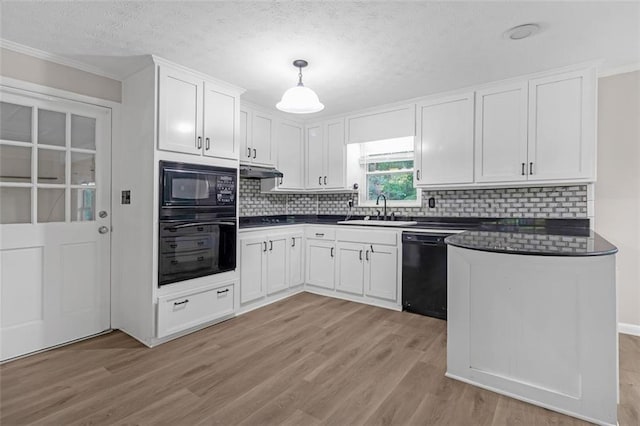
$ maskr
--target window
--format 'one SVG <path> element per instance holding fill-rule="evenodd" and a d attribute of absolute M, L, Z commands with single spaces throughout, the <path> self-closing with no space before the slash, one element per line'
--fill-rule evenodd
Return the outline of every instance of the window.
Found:
<path fill-rule="evenodd" d="M 421 202 L 421 192 L 414 187 L 414 172 L 413 137 L 371 142 L 360 144 L 359 151 L 359 162 L 361 178 L 360 193 L 360 205 L 374 205 L 380 193 L 387 197 L 387 204 L 391 206 L 419 206 Z"/>

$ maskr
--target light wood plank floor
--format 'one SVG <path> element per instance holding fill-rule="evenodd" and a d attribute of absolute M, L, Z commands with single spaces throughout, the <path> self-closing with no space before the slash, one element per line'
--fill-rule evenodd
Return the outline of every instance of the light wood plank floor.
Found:
<path fill-rule="evenodd" d="M 146 348 L 120 331 L 5 364 L 0 367 L 1 424 L 126 424 L 313 425 L 317 424 L 350 425 L 354 424 L 547 425 L 585 424 L 578 420 L 486 391 L 445 377 L 446 323 L 440 320 L 304 293 L 152 349 Z M 620 425 L 640 425 L 640 338 L 620 336 L 621 390 Z"/>

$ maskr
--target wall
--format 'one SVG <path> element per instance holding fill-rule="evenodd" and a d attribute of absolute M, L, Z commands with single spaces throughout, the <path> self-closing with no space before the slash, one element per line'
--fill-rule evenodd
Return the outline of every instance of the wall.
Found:
<path fill-rule="evenodd" d="M 618 247 L 617 264 L 617 283 L 619 307 L 619 322 L 628 325 L 626 331 L 640 334 L 640 71 L 603 78 L 599 79 L 598 108 L 598 179 L 595 189 L 595 230 Z"/>
<path fill-rule="evenodd" d="M 557 218 L 588 218 L 587 205 L 587 186 L 575 186 L 485 189 L 422 191 L 422 207 L 387 208 L 389 212 L 393 211 L 402 216 L 447 217 L 530 217 Z M 356 206 L 353 210 L 353 215 L 376 215 L 376 207 L 358 207 L 356 196 L 351 194 L 260 194 L 260 180 L 241 179 L 240 190 L 240 216 L 247 216 L 298 214 L 332 214 L 347 215 L 347 199 L 355 197 Z M 426 203 L 431 196 L 436 199 L 436 208 L 429 208 Z"/>
<path fill-rule="evenodd" d="M 116 102 L 121 102 L 121 82 L 74 68 L 38 58 L 1 47 L 0 52 L 0 75 L 49 87 Z"/>

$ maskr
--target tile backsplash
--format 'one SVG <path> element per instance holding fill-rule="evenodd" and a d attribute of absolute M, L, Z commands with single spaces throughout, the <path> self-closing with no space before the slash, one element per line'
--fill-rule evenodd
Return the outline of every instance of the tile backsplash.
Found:
<path fill-rule="evenodd" d="M 503 188 L 451 190 L 422 190 L 422 205 L 418 207 L 389 207 L 388 211 L 403 216 L 467 217 L 544 218 L 588 218 L 587 185 L 571 186 Z M 380 207 L 358 206 L 357 194 L 344 193 L 338 194 L 264 194 L 260 192 L 260 180 L 240 179 L 240 216 L 299 214 L 333 214 L 344 215 L 348 214 L 347 199 L 354 198 L 355 206 L 352 210 L 353 215 L 374 215 Z M 427 200 L 432 197 L 435 199 L 435 208 L 429 208 Z"/>

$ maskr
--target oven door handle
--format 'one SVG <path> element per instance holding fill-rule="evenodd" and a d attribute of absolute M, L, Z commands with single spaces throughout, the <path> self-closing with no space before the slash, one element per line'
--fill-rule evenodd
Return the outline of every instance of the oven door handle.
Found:
<path fill-rule="evenodd" d="M 198 226 L 214 225 L 229 226 L 235 226 L 235 222 L 213 221 L 215 222 L 203 222 L 189 223 L 171 226 L 166 226 L 165 228 L 166 230 L 179 229 Z"/>

